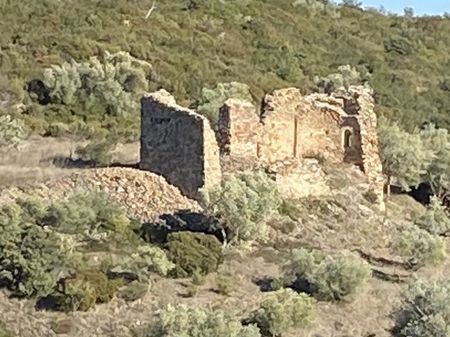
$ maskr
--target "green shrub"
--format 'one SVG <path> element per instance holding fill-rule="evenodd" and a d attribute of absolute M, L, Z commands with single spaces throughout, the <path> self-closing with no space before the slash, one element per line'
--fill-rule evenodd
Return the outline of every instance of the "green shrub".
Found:
<path fill-rule="evenodd" d="M 410 286 L 404 306 L 399 313 L 396 328 L 397 335 L 404 337 L 448 337 L 450 329 L 450 296 L 450 281 L 430 282 L 417 281 Z"/>
<path fill-rule="evenodd" d="M 445 242 L 437 236 L 431 234 L 425 230 L 419 228 L 416 226 L 412 225 L 402 230 L 394 237 L 393 247 L 396 253 L 402 257 L 407 259 L 407 262 L 414 267 L 421 267 L 430 264 L 436 264 L 442 261 L 445 257 Z"/>
<path fill-rule="evenodd" d="M 320 300 L 349 300 L 354 296 L 361 286 L 370 276 L 370 268 L 368 264 L 357 256 L 350 254 L 342 253 L 334 255 L 326 255 L 318 251 L 314 251 L 310 252 L 304 249 L 297 249 L 292 251 L 290 262 L 284 268 L 286 279 L 292 281 L 295 289 L 309 293 Z"/>
<path fill-rule="evenodd" d="M 147 281 L 152 273 L 156 273 L 160 275 L 165 276 L 175 268 L 175 264 L 170 261 L 165 251 L 158 247 L 149 245 L 141 245 L 128 255 L 115 264 L 109 271 L 119 275 L 124 274 L 132 274 L 136 280 L 143 281 Z"/>
<path fill-rule="evenodd" d="M 205 308 L 195 307 L 197 308 L 190 308 L 183 305 L 173 306 L 170 305 L 158 312 L 154 323 L 144 336 L 147 337 L 240 337 L 259 337 L 261 336 L 257 327 L 253 325 L 243 326 L 236 314 L 229 311 L 210 310 Z"/>
<path fill-rule="evenodd" d="M 49 136 L 54 137 L 60 137 L 68 134 L 70 130 L 68 125 L 60 122 L 50 124 L 47 128 L 47 132 Z"/>
<path fill-rule="evenodd" d="M 107 195 L 101 192 L 80 189 L 76 191 L 65 200 L 54 202 L 49 208 L 46 215 L 42 220 L 43 224 L 56 228 L 59 231 L 68 234 L 83 234 L 89 237 L 93 237 L 96 233 L 117 234 L 124 238 L 128 236 L 132 236 L 131 221 L 128 217 L 125 210 L 117 204 L 109 200 Z"/>
<path fill-rule="evenodd" d="M 2 321 L 0 321 L 0 337 L 14 337 L 14 334 L 7 328 L 5 323 Z"/>
<path fill-rule="evenodd" d="M 111 152 L 113 147 L 112 143 L 106 140 L 101 141 L 97 141 L 90 143 L 86 146 L 77 148 L 76 153 L 80 158 L 82 160 L 91 164 L 96 167 L 103 167 L 111 165 L 112 161 L 112 157 Z"/>
<path fill-rule="evenodd" d="M 290 289 L 284 289 L 268 294 L 260 305 L 259 309 L 254 314 L 253 321 L 257 324 L 263 336 L 274 337 L 280 336 L 290 328 L 302 328 L 306 327 L 313 321 L 314 315 L 314 300 L 305 294 L 298 294 Z"/>
<path fill-rule="evenodd" d="M 8 147 L 13 146 L 11 147 L 16 147 L 25 140 L 28 134 L 25 124 L 21 119 L 14 118 L 10 115 L 0 115 L 0 147 L 6 146 Z"/>
<path fill-rule="evenodd" d="M 450 230 L 450 219 L 449 214 L 446 207 L 442 205 L 441 201 L 436 197 L 432 197 L 431 202 L 424 214 L 414 219 L 414 224 L 423 229 L 426 230 L 432 234 L 439 235 L 444 235 L 449 234 Z"/>
<path fill-rule="evenodd" d="M 264 221 L 271 215 L 276 213 L 281 203 L 281 197 L 277 189 L 275 182 L 266 174 L 261 172 L 239 174 L 228 176 L 223 182 L 221 188 L 216 188 L 203 192 L 205 208 L 208 213 L 220 219 L 229 234 L 229 238 L 234 242 L 239 243 L 255 240 L 262 240 L 266 239 L 268 226 Z"/>
<path fill-rule="evenodd" d="M 56 309 L 63 311 L 69 311 L 74 310 L 86 311 L 93 307 L 97 303 L 107 303 L 113 298 L 118 289 L 123 283 L 121 279 L 110 280 L 101 272 L 94 270 L 84 270 L 71 277 L 64 279 L 59 286 L 58 291 L 49 297 L 55 302 Z"/>
<path fill-rule="evenodd" d="M 2 234 L 0 238 L 0 277 L 1 283 L 20 296 L 45 296 L 50 293 L 55 286 L 61 274 L 70 270 L 74 262 L 74 257 L 66 248 L 60 236 L 48 229 L 39 226 L 32 217 L 33 212 L 40 212 L 32 207 L 24 210 L 18 204 L 0 205 L 0 230 Z"/>
<path fill-rule="evenodd" d="M 204 275 L 216 271 L 219 266 L 223 261 L 223 256 L 221 244 L 214 236 L 201 233 L 183 232 L 176 232 L 168 235 L 167 249 L 170 260 L 175 263 L 174 276 L 177 277 L 187 277 L 192 276 L 194 272 L 197 272 Z"/>

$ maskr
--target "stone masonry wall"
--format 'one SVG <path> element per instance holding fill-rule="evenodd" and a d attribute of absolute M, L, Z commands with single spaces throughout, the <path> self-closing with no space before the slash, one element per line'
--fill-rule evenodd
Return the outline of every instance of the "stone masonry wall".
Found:
<path fill-rule="evenodd" d="M 174 98 L 165 90 L 143 96 L 141 103 L 141 155 L 140 168 L 162 175 L 171 184 L 177 187 L 187 196 L 195 199 L 199 197 L 199 189 L 212 186 L 220 182 L 221 174 L 219 152 L 214 133 L 207 119 L 191 110 L 183 108 L 177 105 Z"/>
<path fill-rule="evenodd" d="M 258 150 L 258 131 L 260 128 L 260 122 L 256 112 L 255 106 L 249 102 L 233 99 L 228 99 L 220 110 L 219 115 L 219 135 L 218 139 L 221 154 L 236 157 L 256 158 Z"/>
<path fill-rule="evenodd" d="M 374 109 L 374 101 L 372 93 L 362 87 L 351 87 L 349 91 L 357 103 L 359 108 L 358 117 L 360 125 L 361 145 L 363 156 L 363 169 L 369 181 L 372 191 L 377 195 L 381 208 L 384 209 L 384 177 L 382 171 L 382 164 L 379 152 L 379 145 L 377 131 L 377 118 Z"/>
<path fill-rule="evenodd" d="M 314 106 L 314 101 L 302 96 L 299 90 L 294 88 L 289 88 L 276 91 L 272 94 L 265 97 L 261 116 L 264 126 L 259 138 L 260 146 L 260 159 L 271 162 L 288 158 L 316 157 L 320 156 L 329 159 L 342 161 L 343 151 L 341 144 L 341 128 L 343 111 L 338 111 L 330 106 Z"/>

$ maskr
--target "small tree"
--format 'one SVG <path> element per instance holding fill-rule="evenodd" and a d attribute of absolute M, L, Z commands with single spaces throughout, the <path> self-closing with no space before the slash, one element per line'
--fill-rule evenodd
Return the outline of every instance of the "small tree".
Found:
<path fill-rule="evenodd" d="M 27 137 L 28 133 L 24 122 L 20 119 L 14 118 L 10 115 L 0 115 L 0 147 L 15 147 L 19 146 L 22 141 Z"/>
<path fill-rule="evenodd" d="M 434 154 L 431 162 L 425 174 L 424 180 L 430 183 L 434 195 L 440 198 L 444 202 L 448 203 L 450 198 L 450 135 L 446 129 L 438 129 L 433 125 L 427 125 L 424 129 L 420 131 L 420 135 L 424 143 L 426 148 Z"/>
<path fill-rule="evenodd" d="M 261 171 L 253 173 L 246 173 L 231 175 L 225 178 L 220 188 L 214 188 L 203 192 L 205 208 L 208 213 L 220 219 L 224 228 L 223 235 L 226 240 L 228 232 L 233 241 L 237 243 L 241 243 L 245 241 L 265 239 L 268 227 L 264 222 L 270 215 L 276 212 L 281 204 L 281 197 L 277 189 L 275 182 L 266 174 Z"/>
<path fill-rule="evenodd" d="M 393 176 L 395 177 L 402 188 L 408 191 L 411 186 L 415 186 L 422 182 L 423 175 L 425 175 L 433 157 L 432 151 L 426 147 L 419 134 L 415 133 L 411 134 L 403 130 L 396 124 L 388 124 L 385 119 L 380 119 L 378 130 L 380 145 L 380 153 L 383 166 L 383 170 L 387 177 L 388 195 L 390 195 L 390 187 Z"/>

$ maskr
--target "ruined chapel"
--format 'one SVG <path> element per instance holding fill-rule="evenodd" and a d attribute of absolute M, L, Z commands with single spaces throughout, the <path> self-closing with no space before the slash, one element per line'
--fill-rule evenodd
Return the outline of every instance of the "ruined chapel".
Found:
<path fill-rule="evenodd" d="M 221 181 L 221 157 L 225 156 L 270 163 L 291 159 L 319 157 L 335 162 L 345 162 L 353 164 L 360 168 L 367 176 L 371 188 L 382 204 L 384 183 L 376 130 L 377 119 L 374 110 L 374 101 L 370 90 L 361 86 L 354 86 L 346 90 L 342 89 L 330 94 L 317 93 L 305 96 L 296 88 L 281 89 L 265 96 L 259 113 L 252 103 L 234 99 L 227 100 L 220 110 L 218 127 L 214 131 L 207 119 L 194 111 L 177 105 L 175 99 L 165 90 L 145 95 L 141 102 L 141 139 L 140 168 L 154 172 L 166 178 L 169 183 L 176 186 L 187 196 L 197 199 L 200 188 L 213 186 Z"/>

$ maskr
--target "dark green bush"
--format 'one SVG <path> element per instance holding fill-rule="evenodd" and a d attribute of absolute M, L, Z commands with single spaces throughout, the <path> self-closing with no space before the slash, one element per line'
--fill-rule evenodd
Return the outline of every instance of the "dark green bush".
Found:
<path fill-rule="evenodd" d="M 370 276 L 370 268 L 368 264 L 360 258 L 352 254 L 348 254 L 342 253 L 334 255 L 328 255 L 324 254 L 319 251 L 310 251 L 303 249 L 297 249 L 292 251 L 290 262 L 284 268 L 285 276 L 288 281 L 292 281 L 292 285 L 296 290 L 309 293 L 320 300 L 350 300 L 356 293 L 362 285 Z"/>
<path fill-rule="evenodd" d="M 44 296 L 50 293 L 55 286 L 60 274 L 68 271 L 74 264 L 74 256 L 68 252 L 60 236 L 54 232 L 39 226 L 33 218 L 33 215 L 40 214 L 40 210 L 35 204 L 21 201 L 21 205 L 28 205 L 22 209 L 18 204 L 0 206 L 0 247 L 0 276 L 1 284 L 7 287 L 19 296 Z"/>
<path fill-rule="evenodd" d="M 214 236 L 201 233 L 183 232 L 178 232 L 169 234 L 166 246 L 168 250 L 168 256 L 175 264 L 175 268 L 173 274 L 176 277 L 187 277 L 192 276 L 196 272 L 205 275 L 216 270 L 223 261 L 222 247 L 219 241 Z"/>
<path fill-rule="evenodd" d="M 72 276 L 61 281 L 56 292 L 49 296 L 49 300 L 54 302 L 56 310 L 69 311 L 75 310 L 86 311 L 93 307 L 96 303 L 107 303 L 112 299 L 120 286 L 123 285 L 123 281 L 119 279 L 111 280 L 108 279 L 105 274 L 96 270 L 84 270 L 79 272 Z"/>

